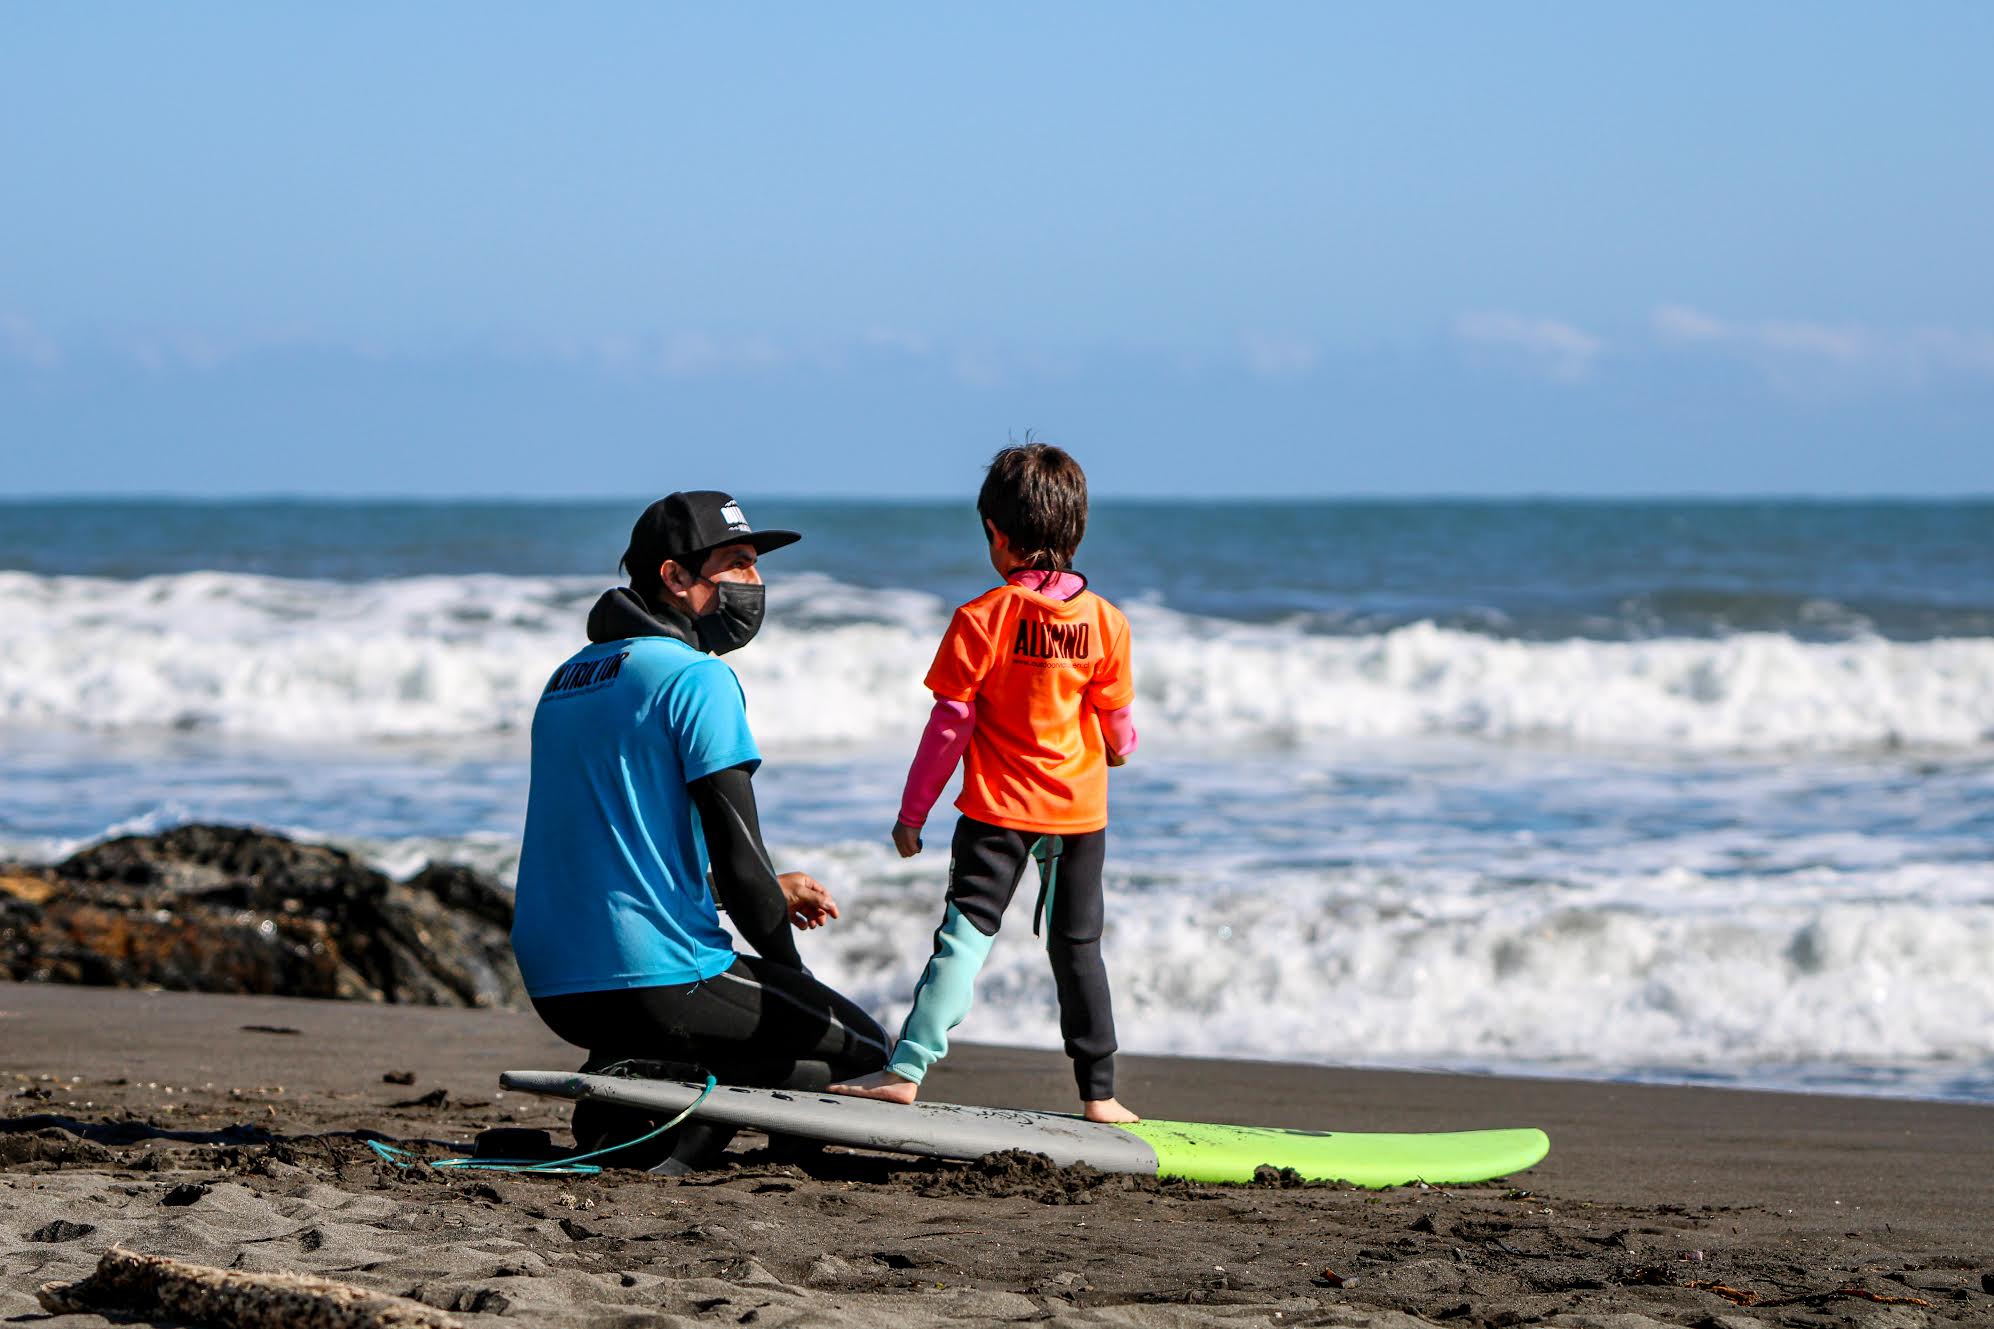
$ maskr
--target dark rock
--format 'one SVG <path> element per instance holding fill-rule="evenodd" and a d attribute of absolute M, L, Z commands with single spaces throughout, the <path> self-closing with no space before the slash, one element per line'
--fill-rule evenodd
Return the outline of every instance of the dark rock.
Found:
<path fill-rule="evenodd" d="M 416 1073 L 412 1071 L 402 1070 L 386 1072 L 382 1077 L 382 1082 L 386 1084 L 405 1086 L 413 1085 L 416 1081 Z"/>
<path fill-rule="evenodd" d="M 412 890 L 427 892 L 448 908 L 472 915 L 509 932 L 513 923 L 514 903 L 512 895 L 475 869 L 459 864 L 431 862 L 405 883 Z"/>
<path fill-rule="evenodd" d="M 741 1246 L 741 1239 L 732 1229 L 716 1224 L 702 1224 L 689 1227 L 679 1234 L 681 1239 L 724 1248 L 737 1248 Z"/>
<path fill-rule="evenodd" d="M 63 1243 L 80 1239 L 95 1231 L 95 1224 L 77 1223 L 58 1218 L 26 1234 L 26 1240 L 41 1243 Z"/>
<path fill-rule="evenodd" d="M 213 1188 L 209 1185 L 202 1183 L 183 1183 L 170 1189 L 161 1200 L 162 1205 L 170 1207 L 182 1207 L 194 1204 L 209 1194 Z"/>
<path fill-rule="evenodd" d="M 439 1108 L 447 1106 L 448 1096 L 446 1089 L 438 1088 L 416 1098 L 398 1101 L 389 1105 L 394 1108 Z"/>
<path fill-rule="evenodd" d="M 1895 1281 L 1914 1290 L 1933 1292 L 1946 1292 L 1960 1287 L 1964 1279 L 1964 1274 L 1948 1271 L 1905 1271 L 1888 1275 Z"/>
<path fill-rule="evenodd" d="M 503 1292 L 492 1288 L 466 1289 L 457 1295 L 445 1309 L 466 1313 L 502 1315 L 509 1310 L 512 1301 Z"/>
<path fill-rule="evenodd" d="M 118 838 L 83 850 L 53 869 L 0 870 L 0 977 L 29 981 L 357 999 L 407 1004 L 523 1007 L 527 1004 L 510 948 L 511 899 L 497 884 L 460 865 L 430 865 L 408 883 L 397 883 L 335 848 L 298 844 L 272 833 L 233 827 L 190 824 L 159 835 Z"/>
<path fill-rule="evenodd" d="M 61 1119 L 51 1118 L 15 1118 L 0 1122 L 0 1168 L 33 1163 L 45 1163 L 57 1166 L 95 1166 L 110 1163 L 113 1158 L 111 1151 L 100 1144 L 78 1138 L 67 1130 L 45 1124 Z"/>
<path fill-rule="evenodd" d="M 1980 1284 L 1982 1291 L 1994 1296 L 1994 1272 L 1986 1272 L 1981 1275 Z"/>

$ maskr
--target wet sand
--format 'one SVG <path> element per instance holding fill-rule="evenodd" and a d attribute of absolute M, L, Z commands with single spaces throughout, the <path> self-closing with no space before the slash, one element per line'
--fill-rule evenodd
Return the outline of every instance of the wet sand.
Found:
<path fill-rule="evenodd" d="M 454 1311 L 465 1324 L 595 1325 L 1060 1323 L 1649 1326 L 1994 1324 L 1994 1107 L 1125 1056 L 1122 1097 L 1151 1117 L 1365 1131 L 1540 1125 L 1553 1139 L 1548 1161 L 1502 1185 L 1372 1193 L 1335 1188 L 1203 1187 L 1011 1164 L 937 1165 L 832 1151 L 804 1168 L 775 1160 L 744 1135 L 724 1171 L 678 1181 L 618 1170 L 587 1178 L 402 1171 L 376 1160 L 357 1133 L 373 1131 L 439 1157 L 495 1126 L 549 1128 L 564 1142 L 562 1106 L 497 1090 L 503 1068 L 572 1068 L 581 1058 L 520 1013 L 0 984 L 0 1323 L 112 1324 L 89 1314 L 43 1321 L 35 1286 L 83 1276 L 110 1244 L 239 1270 L 319 1273 Z M 933 1073 L 928 1098 L 1069 1111 L 1072 1081 L 1057 1054 L 966 1046 Z"/>

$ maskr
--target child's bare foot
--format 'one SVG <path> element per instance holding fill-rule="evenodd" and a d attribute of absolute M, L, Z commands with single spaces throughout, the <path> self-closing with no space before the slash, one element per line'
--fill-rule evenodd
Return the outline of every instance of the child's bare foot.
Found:
<path fill-rule="evenodd" d="M 1083 1101 L 1084 1117 L 1091 1122 L 1115 1124 L 1125 1124 L 1141 1122 L 1141 1117 L 1112 1098 Z"/>
<path fill-rule="evenodd" d="M 830 1085 L 829 1092 L 850 1096 L 875 1099 L 907 1105 L 915 1102 L 919 1089 L 919 1084 L 885 1069 L 847 1082 Z"/>

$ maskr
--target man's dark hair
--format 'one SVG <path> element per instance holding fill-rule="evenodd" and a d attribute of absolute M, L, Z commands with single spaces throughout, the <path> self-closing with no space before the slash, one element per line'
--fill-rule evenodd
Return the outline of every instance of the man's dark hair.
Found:
<path fill-rule="evenodd" d="M 978 515 L 1004 534 L 1025 567 L 1066 572 L 1084 535 L 1088 508 L 1086 478 L 1080 465 L 1063 449 L 1041 442 L 1031 441 L 1002 448 L 991 461 L 977 499 Z"/>
<path fill-rule="evenodd" d="M 661 601 L 663 584 L 657 566 L 647 568 L 633 564 L 631 554 L 627 552 L 618 564 L 618 569 L 628 575 L 631 588 L 653 612 L 657 612 Z"/>

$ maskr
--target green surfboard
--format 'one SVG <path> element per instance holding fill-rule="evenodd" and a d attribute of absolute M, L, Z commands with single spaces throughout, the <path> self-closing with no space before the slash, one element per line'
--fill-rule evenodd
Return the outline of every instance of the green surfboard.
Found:
<path fill-rule="evenodd" d="M 1204 1182 L 1248 1182 L 1262 1166 L 1293 1170 L 1306 1180 L 1339 1182 L 1378 1189 L 1420 1181 L 1430 1184 L 1461 1184 L 1490 1180 L 1532 1167 L 1548 1155 L 1549 1140 L 1543 1131 L 1527 1128 L 1403 1134 L 1320 1132 L 1196 1123 L 1148 1121 L 1119 1127 L 1147 1143 L 1157 1156 L 1156 1174 Z"/>

